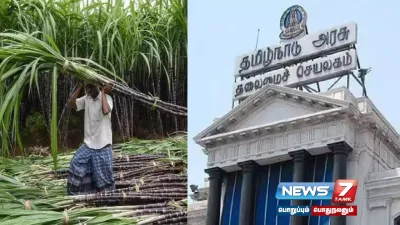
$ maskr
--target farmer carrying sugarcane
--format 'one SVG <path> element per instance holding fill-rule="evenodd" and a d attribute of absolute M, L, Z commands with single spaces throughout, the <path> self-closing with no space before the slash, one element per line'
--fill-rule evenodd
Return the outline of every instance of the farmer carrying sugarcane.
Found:
<path fill-rule="evenodd" d="M 115 189 L 112 169 L 113 165 L 112 150 L 111 112 L 113 108 L 113 99 L 108 95 L 111 91 L 111 87 L 107 85 L 100 91 L 97 86 L 90 84 L 86 84 L 84 88 L 85 94 L 82 98 L 77 98 L 81 90 L 83 85 L 80 83 L 68 103 L 68 107 L 76 109 L 76 111 L 84 110 L 84 142 L 77 151 L 71 161 L 70 166 L 67 185 L 67 190 L 69 195 L 86 194 Z"/>

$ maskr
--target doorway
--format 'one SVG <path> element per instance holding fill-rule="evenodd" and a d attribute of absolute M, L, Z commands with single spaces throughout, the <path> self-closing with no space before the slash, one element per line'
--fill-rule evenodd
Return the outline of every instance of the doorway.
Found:
<path fill-rule="evenodd" d="M 394 225 L 400 225 L 400 215 L 398 216 L 394 219 Z"/>

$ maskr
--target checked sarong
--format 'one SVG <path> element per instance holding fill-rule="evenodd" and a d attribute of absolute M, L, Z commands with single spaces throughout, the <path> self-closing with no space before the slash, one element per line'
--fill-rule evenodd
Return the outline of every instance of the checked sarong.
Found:
<path fill-rule="evenodd" d="M 115 186 L 113 178 L 112 168 L 113 168 L 112 148 L 111 145 L 105 147 L 101 149 L 91 149 L 84 143 L 77 151 L 71 161 L 69 171 L 67 186 L 68 195 L 78 195 L 94 193 L 99 192 L 106 190 L 113 190 Z"/>

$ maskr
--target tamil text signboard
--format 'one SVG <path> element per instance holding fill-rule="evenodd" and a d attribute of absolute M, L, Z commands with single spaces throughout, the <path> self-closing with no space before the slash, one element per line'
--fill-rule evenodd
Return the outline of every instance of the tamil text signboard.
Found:
<path fill-rule="evenodd" d="M 253 94 L 264 86 L 267 85 L 277 85 L 289 87 L 294 87 L 309 84 L 317 81 L 321 81 L 344 75 L 357 68 L 357 55 L 355 49 L 343 51 L 315 59 L 295 64 L 259 75 L 248 79 L 245 79 L 234 84 L 233 91 L 234 100 L 239 100 L 247 97 Z"/>
<path fill-rule="evenodd" d="M 336 27 L 314 34 L 305 36 L 295 41 L 283 43 L 274 46 L 270 46 L 238 57 L 235 63 L 235 76 L 239 76 L 245 74 L 250 74 L 253 72 L 261 71 L 271 69 L 278 69 L 288 65 L 290 63 L 296 63 L 311 57 L 314 55 L 322 55 L 344 47 L 357 43 L 357 27 L 356 23 L 348 23 L 341 26 Z"/>

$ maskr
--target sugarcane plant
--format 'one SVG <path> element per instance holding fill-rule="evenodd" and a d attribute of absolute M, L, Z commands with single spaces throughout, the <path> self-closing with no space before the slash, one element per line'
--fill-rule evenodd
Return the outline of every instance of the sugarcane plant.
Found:
<path fill-rule="evenodd" d="M 170 120 L 176 130 L 186 126 L 186 51 L 187 47 L 186 8 L 186 0 L 142 0 L 136 1 L 110 0 L 106 1 L 100 0 L 81 1 L 73 0 L 6 0 L 0 2 L 0 77 L 0 125 L 1 151 L 3 155 L 9 155 L 11 149 L 24 149 L 23 141 L 20 136 L 20 128 L 27 113 L 25 108 L 38 103 L 47 121 L 51 144 L 54 170 L 57 169 L 58 138 L 60 129 L 66 129 L 63 121 L 68 121 L 68 113 L 66 109 L 66 103 L 76 83 L 82 81 L 99 85 L 111 84 L 116 90 L 115 102 L 116 124 L 123 137 L 128 138 L 133 135 L 135 121 L 139 120 L 132 115 L 143 115 L 141 110 L 134 107 L 136 102 L 146 106 L 150 115 L 140 119 L 146 121 L 157 121 L 160 132 Z"/>

